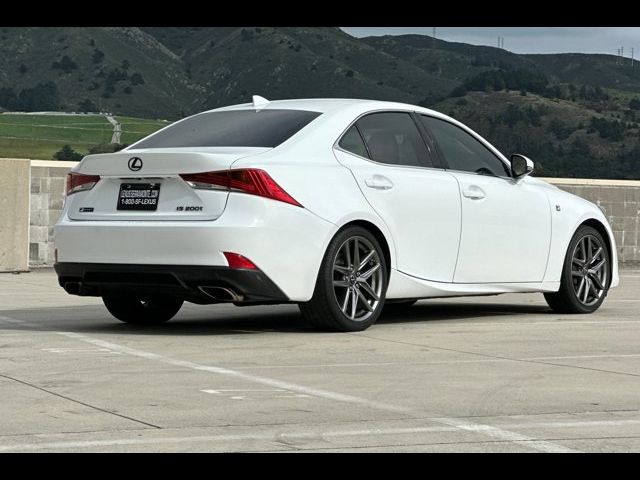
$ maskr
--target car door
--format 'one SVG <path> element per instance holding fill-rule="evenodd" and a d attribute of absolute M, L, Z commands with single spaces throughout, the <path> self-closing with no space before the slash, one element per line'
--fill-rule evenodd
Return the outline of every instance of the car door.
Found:
<path fill-rule="evenodd" d="M 334 149 L 338 161 L 350 169 L 366 199 L 388 226 L 396 246 L 397 270 L 419 278 L 442 282 L 452 282 L 459 242 L 461 212 L 457 182 L 453 176 L 439 167 L 431 145 L 425 142 L 412 112 L 373 112 L 362 117 L 344 133 Z"/>
<path fill-rule="evenodd" d="M 454 277 L 455 283 L 491 283 L 542 282 L 545 273 L 551 237 L 551 216 L 548 199 L 545 192 L 523 179 L 518 180 L 511 178 L 510 167 L 493 152 L 478 138 L 468 131 L 446 120 L 425 115 L 419 115 L 429 133 L 434 138 L 437 149 L 446 162 L 448 170 L 458 180 L 462 210 L 462 227 L 459 251 Z"/>

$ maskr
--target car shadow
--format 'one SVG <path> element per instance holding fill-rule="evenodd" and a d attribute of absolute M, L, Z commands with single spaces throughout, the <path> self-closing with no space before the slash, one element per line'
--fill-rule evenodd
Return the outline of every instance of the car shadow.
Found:
<path fill-rule="evenodd" d="M 90 334 L 164 335 L 189 336 L 255 334 L 273 332 L 281 332 L 323 334 L 309 325 L 303 320 L 296 306 L 288 305 L 261 307 L 229 307 L 216 311 L 216 306 L 184 308 L 172 321 L 159 325 L 142 326 L 122 323 L 111 317 L 101 305 L 90 306 L 49 308 L 2 312 L 3 314 L 25 322 L 3 325 L 2 329 L 63 331 Z M 378 325 L 405 324 L 474 320 L 499 316 L 510 316 L 515 317 L 536 314 L 545 314 L 551 311 L 546 305 L 518 304 L 423 301 L 409 307 L 390 306 L 385 308 L 377 322 Z"/>

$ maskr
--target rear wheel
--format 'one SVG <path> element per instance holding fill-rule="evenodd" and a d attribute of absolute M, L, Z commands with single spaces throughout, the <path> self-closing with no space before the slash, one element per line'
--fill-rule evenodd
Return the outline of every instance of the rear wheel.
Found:
<path fill-rule="evenodd" d="M 374 236 L 367 230 L 361 227 L 353 226 L 339 232 L 329 245 L 321 266 L 313 296 L 310 301 L 299 305 L 304 318 L 320 329 L 340 331 L 358 331 L 366 329 L 375 322 L 381 313 L 388 281 L 384 254 L 380 245 Z"/>
<path fill-rule="evenodd" d="M 581 226 L 576 232 L 569 245 L 566 255 L 561 280 L 560 288 L 558 292 L 544 294 L 546 301 L 553 310 L 559 313 L 591 313 L 599 308 L 608 292 L 609 286 L 610 253 L 606 243 L 599 232 L 590 226 Z"/>
<path fill-rule="evenodd" d="M 141 297 L 129 295 L 104 295 L 103 302 L 108 311 L 116 318 L 124 322 L 132 324 L 148 325 L 159 324 L 166 322 L 175 316 L 180 309 L 183 303 L 183 299 L 150 296 L 148 297 Z"/>

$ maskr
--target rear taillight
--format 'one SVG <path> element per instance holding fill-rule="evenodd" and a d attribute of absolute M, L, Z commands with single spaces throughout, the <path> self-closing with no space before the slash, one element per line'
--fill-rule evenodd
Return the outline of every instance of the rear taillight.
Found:
<path fill-rule="evenodd" d="M 182 174 L 181 177 L 194 188 L 207 189 L 223 189 L 261 196 L 291 204 L 297 206 L 301 206 L 298 202 L 279 186 L 264 170 L 256 169 L 239 169 L 235 170 L 209 172 L 190 174 Z"/>
<path fill-rule="evenodd" d="M 94 175 L 87 175 L 75 173 L 69 173 L 67 176 L 67 185 L 66 194 L 69 195 L 82 191 L 86 191 L 92 189 L 95 185 L 100 179 L 100 176 Z"/>

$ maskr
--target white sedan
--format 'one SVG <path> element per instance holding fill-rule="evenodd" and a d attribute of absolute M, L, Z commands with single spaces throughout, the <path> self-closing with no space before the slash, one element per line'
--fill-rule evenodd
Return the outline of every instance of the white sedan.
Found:
<path fill-rule="evenodd" d="M 532 177 L 533 162 L 520 154 L 508 158 L 465 125 L 438 112 L 408 104 L 352 99 L 316 99 L 269 101 L 255 96 L 253 102 L 211 110 L 180 120 L 117 153 L 86 156 L 69 174 L 64 211 L 55 228 L 58 283 L 70 294 L 101 296 L 108 310 L 121 321 L 150 325 L 170 320 L 185 301 L 201 304 L 229 302 L 239 305 L 298 303 L 304 317 L 319 328 L 346 331 L 364 330 L 377 320 L 385 303 L 394 309 L 424 298 L 541 291 L 554 312 L 587 313 L 595 311 L 618 281 L 616 245 L 610 226 L 598 206 Z"/>

